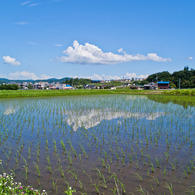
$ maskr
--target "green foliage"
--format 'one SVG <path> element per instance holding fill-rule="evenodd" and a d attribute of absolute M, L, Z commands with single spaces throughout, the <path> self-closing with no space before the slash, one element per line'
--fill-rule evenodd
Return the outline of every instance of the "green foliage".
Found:
<path fill-rule="evenodd" d="M 148 78 L 146 80 L 149 82 L 156 82 L 158 80 L 159 81 L 163 80 L 161 81 L 170 81 L 171 74 L 167 71 L 163 71 L 163 72 L 156 73 L 148 76 Z"/>
<path fill-rule="evenodd" d="M 26 87 L 28 87 L 28 89 L 34 89 L 33 85 L 30 84 Z"/>
<path fill-rule="evenodd" d="M 68 190 L 64 191 L 64 193 L 68 195 L 73 195 L 71 194 L 77 191 L 75 190 L 74 190 L 70 187 L 69 186 Z"/>
<path fill-rule="evenodd" d="M 14 84 L 3 84 L 1 85 L 0 86 L 0 90 L 18 90 L 19 89 L 18 85 Z"/>
<path fill-rule="evenodd" d="M 5 195 L 11 194 L 15 194 L 22 195 L 22 194 L 27 195 L 31 195 L 29 194 L 35 195 L 39 194 L 40 195 L 45 195 L 47 194 L 44 189 L 42 193 L 40 191 L 33 188 L 29 186 L 27 187 L 23 186 L 20 182 L 14 182 L 14 179 L 12 175 L 9 175 L 5 173 L 4 172 L 2 176 L 0 173 L 0 194 Z"/>
<path fill-rule="evenodd" d="M 195 96 L 195 89 L 188 89 L 178 90 L 180 89 L 176 90 L 168 91 L 163 92 L 166 94 L 173 95 L 184 95 L 191 96 Z"/>
<path fill-rule="evenodd" d="M 165 71 L 153 74 L 147 77 L 149 78 L 145 79 L 149 82 L 156 82 L 157 80 L 160 81 L 169 81 L 172 88 L 179 88 L 179 78 L 180 80 L 180 88 L 195 88 L 195 70 L 193 69 L 189 70 L 189 67 L 185 65 L 184 70 L 173 72 L 173 74 L 172 74 L 167 71 Z"/>
<path fill-rule="evenodd" d="M 77 85 L 83 85 L 92 83 L 91 79 L 85 79 L 79 78 L 81 79 L 77 78 L 73 79 L 74 78 L 68 78 L 70 79 L 66 78 L 62 83 L 63 84 L 65 84 L 74 85 L 72 86 Z"/>
<path fill-rule="evenodd" d="M 133 81 L 133 84 L 138 85 L 144 85 L 149 83 L 149 81 L 147 80 L 144 80 L 140 81 Z"/>
<path fill-rule="evenodd" d="M 97 86 L 105 85 L 112 86 L 110 85 L 116 86 L 120 86 L 123 84 L 119 81 L 111 81 L 108 83 L 104 82 L 106 83 L 100 83 L 94 84 L 93 82 L 93 84 Z"/>

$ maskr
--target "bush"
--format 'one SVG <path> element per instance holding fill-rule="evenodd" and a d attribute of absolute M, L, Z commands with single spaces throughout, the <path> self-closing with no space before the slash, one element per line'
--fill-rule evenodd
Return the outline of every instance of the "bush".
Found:
<path fill-rule="evenodd" d="M 18 90 L 19 89 L 18 85 L 14 84 L 2 84 L 4 85 L 0 85 L 0 90 Z"/>
<path fill-rule="evenodd" d="M 25 187 L 19 182 L 15 182 L 13 176 L 13 174 L 9 175 L 10 174 L 3 173 L 3 175 L 0 174 L 0 194 L 3 195 L 16 195 L 14 194 L 23 195 L 31 195 L 29 194 L 36 195 L 47 195 L 47 194 L 44 189 L 42 193 L 39 191 L 35 189 L 30 186 Z M 2 161 L 0 159 L 0 165 Z"/>

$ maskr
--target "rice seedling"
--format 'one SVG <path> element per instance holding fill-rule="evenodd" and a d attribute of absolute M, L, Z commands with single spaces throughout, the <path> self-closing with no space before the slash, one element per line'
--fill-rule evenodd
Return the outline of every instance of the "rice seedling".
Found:
<path fill-rule="evenodd" d="M 106 167 L 108 170 L 109 175 L 111 172 L 111 168 L 109 164 L 108 163 Z"/>
<path fill-rule="evenodd" d="M 88 158 L 88 156 L 86 152 L 86 151 L 80 143 L 80 146 L 82 150 L 82 151 L 86 158 Z"/>
<path fill-rule="evenodd" d="M 56 194 L 57 192 L 57 188 L 58 190 L 57 185 L 58 180 L 54 181 L 53 179 L 52 182 L 53 189 L 55 192 Z"/>
<path fill-rule="evenodd" d="M 102 184 L 101 184 L 104 189 L 107 189 L 107 185 L 106 180 L 102 172 Z"/>
<path fill-rule="evenodd" d="M 68 143 L 69 142 L 71 148 L 73 153 L 74 153 L 75 157 L 77 156 L 76 150 L 74 148 L 71 141 L 69 139 Z"/>
<path fill-rule="evenodd" d="M 160 184 L 158 178 L 157 178 L 153 176 L 151 176 L 154 181 L 156 182 L 157 186 L 161 185 Z"/>
<path fill-rule="evenodd" d="M 71 155 L 69 154 L 71 153 L 68 153 L 68 157 L 67 155 L 69 162 L 70 167 L 72 164 L 73 164 Z"/>
<path fill-rule="evenodd" d="M 61 141 L 61 143 L 63 150 L 63 151 L 66 155 L 67 151 L 66 153 L 66 148 L 64 143 L 62 139 Z"/>
<path fill-rule="evenodd" d="M 152 168 L 150 168 L 152 173 L 154 173 L 154 167 L 153 163 L 150 163 L 151 167 Z"/>
<path fill-rule="evenodd" d="M 172 183 L 169 185 L 168 183 L 164 183 L 166 184 L 165 187 L 169 190 L 170 194 L 171 195 L 173 195 L 173 190 Z"/>
<path fill-rule="evenodd" d="M 56 140 L 53 140 L 54 147 L 54 151 L 57 152 Z"/>
<path fill-rule="evenodd" d="M 165 167 L 164 166 L 163 174 L 163 178 L 165 181 L 166 177 L 166 172 L 167 172 Z"/>
<path fill-rule="evenodd" d="M 184 178 L 187 179 L 187 175 L 188 175 L 186 170 L 184 168 L 183 174 L 184 172 Z"/>
<path fill-rule="evenodd" d="M 143 195 L 146 195 L 146 193 L 142 187 L 140 184 L 138 188 L 137 187 L 135 191 L 136 191 Z"/>
<path fill-rule="evenodd" d="M 167 152 L 165 152 L 166 160 L 167 162 L 169 158 L 169 151 Z"/>
<path fill-rule="evenodd" d="M 95 184 L 91 184 L 94 185 L 95 189 L 97 194 L 100 194 L 99 188 L 99 184 L 93 183 Z"/>
<path fill-rule="evenodd" d="M 129 153 L 129 159 L 131 164 L 133 162 L 132 157 L 131 153 L 130 155 Z"/>
<path fill-rule="evenodd" d="M 0 171 L 4 170 L 14 172 L 18 178 L 22 178 L 22 182 L 26 181 L 38 185 L 33 178 L 37 174 L 39 187 L 47 187 L 46 181 L 52 178 L 54 183 L 59 180 L 51 193 L 56 193 L 56 188 L 61 194 L 64 190 L 61 184 L 63 182 L 71 183 L 79 189 L 78 193 L 98 193 L 104 194 L 112 192 L 117 195 L 129 192 L 141 193 L 145 194 L 150 193 L 158 193 L 157 190 L 163 193 L 167 193 L 165 186 L 160 183 L 160 174 L 167 183 L 176 182 L 183 186 L 183 191 L 192 190 L 193 182 L 189 179 L 193 176 L 194 170 L 194 128 L 194 108 L 190 107 L 184 108 L 175 104 L 160 104 L 145 97 L 131 96 L 125 95 L 121 96 L 75 97 L 43 99 L 39 99 L 29 101 L 25 100 L 6 100 L 0 104 L 0 155 L 5 161 L 0 167 Z M 17 105 L 18 109 L 16 112 L 9 115 L 4 115 L 6 107 L 13 103 Z M 143 184 L 137 188 L 127 184 L 131 182 L 132 176 L 132 169 L 137 180 Z M 143 179 L 147 175 L 153 179 L 149 180 Z M 188 186 L 184 187 L 184 177 Z M 95 183 L 94 188 L 88 186 Z M 180 173 L 183 177 L 177 178 Z M 32 174 L 32 169 L 34 169 L 35 174 Z M 146 192 L 145 186 L 149 186 Z M 8 122 L 12 120 L 12 125 Z M 21 170 L 22 175 L 18 170 Z M 95 167 L 95 173 L 93 167 Z"/>
<path fill-rule="evenodd" d="M 96 167 L 95 166 L 95 170 L 99 173 L 98 174 L 101 181 L 103 179 L 102 175 L 101 170 Z"/>
<path fill-rule="evenodd" d="M 170 163 L 172 167 L 172 171 L 175 171 L 175 163 L 174 162 L 172 163 L 171 161 Z"/>
<path fill-rule="evenodd" d="M 195 188 L 195 186 L 189 186 L 191 187 L 184 192 L 190 195 L 194 195 L 194 189 L 192 188 Z"/>
<path fill-rule="evenodd" d="M 68 195 L 72 195 L 72 193 L 76 193 L 76 190 L 74 190 L 69 186 L 67 190 L 64 191 L 64 193 Z"/>
<path fill-rule="evenodd" d="M 142 182 L 143 180 L 143 176 L 137 173 L 133 172 L 131 173 L 135 174 L 137 179 Z"/>
<path fill-rule="evenodd" d="M 101 161 L 102 159 L 102 164 L 104 168 L 106 168 L 106 164 L 104 159 L 102 157 Z"/>
<path fill-rule="evenodd" d="M 157 164 L 157 168 L 160 168 L 160 164 L 157 158 L 157 156 L 155 159 Z"/>
<path fill-rule="evenodd" d="M 48 140 L 46 138 L 45 144 L 46 142 L 45 146 L 45 150 L 48 151 L 49 150 L 48 147 Z"/>
<path fill-rule="evenodd" d="M 71 171 L 67 172 L 72 174 L 72 178 L 73 176 L 75 180 L 78 181 L 78 177 L 77 174 L 73 168 L 73 171 Z"/>
<path fill-rule="evenodd" d="M 38 164 L 37 164 L 34 162 L 35 167 L 39 177 L 41 176 L 40 170 Z"/>

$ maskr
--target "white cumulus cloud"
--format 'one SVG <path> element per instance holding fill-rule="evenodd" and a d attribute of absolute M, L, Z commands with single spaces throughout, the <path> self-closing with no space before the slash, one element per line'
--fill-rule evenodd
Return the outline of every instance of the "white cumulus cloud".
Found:
<path fill-rule="evenodd" d="M 30 4 L 29 7 L 37 6 L 39 4 L 37 3 L 32 3 L 34 4 Z"/>
<path fill-rule="evenodd" d="M 26 1 L 20 4 L 23 6 L 26 5 L 30 3 L 30 1 Z"/>
<path fill-rule="evenodd" d="M 123 52 L 123 48 L 121 48 L 119 49 L 118 50 L 119 53 Z"/>
<path fill-rule="evenodd" d="M 51 78 L 51 77 L 44 74 L 40 76 L 35 75 L 35 73 L 33 73 L 26 71 L 18 71 L 14 73 L 9 73 L 9 74 L 8 78 L 11 79 L 21 79 L 19 80 L 25 79 L 23 80 L 28 79 L 36 80 L 41 79 L 47 79 Z"/>
<path fill-rule="evenodd" d="M 117 80 L 123 78 L 115 75 L 114 76 L 110 75 L 106 75 L 102 74 L 103 75 L 94 74 L 91 76 L 86 77 L 93 80 Z"/>
<path fill-rule="evenodd" d="M 109 75 L 101 74 L 103 75 L 95 74 L 94 74 L 90 76 L 72 76 L 72 75 L 68 77 L 77 78 L 85 78 L 93 80 L 117 80 L 121 79 L 125 78 L 123 79 L 139 78 L 141 79 L 146 78 L 149 76 L 147 75 L 138 75 L 135 73 L 127 73 L 129 72 L 125 73 L 124 75 L 117 76 L 119 75 Z"/>
<path fill-rule="evenodd" d="M 73 131 L 76 131 L 83 126 L 86 130 L 87 129 L 94 127 L 98 125 L 104 120 L 110 120 L 122 118 L 135 118 L 139 119 L 146 118 L 146 120 L 155 120 L 158 118 L 164 116 L 162 115 L 167 115 L 163 112 L 145 113 L 137 113 L 121 111 L 117 111 L 112 109 L 109 110 L 109 109 L 100 110 L 96 109 L 86 109 L 82 114 L 77 112 L 73 110 L 65 110 L 64 113 L 65 117 L 64 122 L 65 120 L 68 124 L 68 125 L 72 126 Z"/>
<path fill-rule="evenodd" d="M 60 44 L 54 44 L 54 46 L 58 47 L 62 47 L 64 45 Z"/>
<path fill-rule="evenodd" d="M 193 57 L 188 57 L 189 60 L 193 60 Z"/>
<path fill-rule="evenodd" d="M 22 22 L 17 22 L 14 24 L 20 25 L 24 25 L 28 24 L 28 22 L 20 21 Z"/>
<path fill-rule="evenodd" d="M 18 66 L 22 64 L 14 58 L 13 58 L 9 56 L 3 56 L 4 62 L 4 63 Z"/>
<path fill-rule="evenodd" d="M 144 61 L 149 60 L 159 62 L 163 62 L 170 61 L 170 59 L 168 58 L 164 58 L 159 56 L 155 53 L 150 53 L 146 55 L 140 54 L 133 55 L 127 54 L 121 49 L 117 50 L 120 52 L 123 52 L 123 54 L 115 54 L 111 52 L 104 52 L 98 47 L 94 45 L 87 43 L 84 45 L 79 44 L 77 40 L 73 42 L 73 47 L 70 46 L 65 50 L 62 52 L 66 55 L 58 59 L 62 62 L 68 63 L 87 64 L 116 64 L 134 61 Z"/>
<path fill-rule="evenodd" d="M 7 108 L 6 108 L 3 114 L 6 115 L 14 114 L 17 110 L 18 109 L 10 106 Z"/>

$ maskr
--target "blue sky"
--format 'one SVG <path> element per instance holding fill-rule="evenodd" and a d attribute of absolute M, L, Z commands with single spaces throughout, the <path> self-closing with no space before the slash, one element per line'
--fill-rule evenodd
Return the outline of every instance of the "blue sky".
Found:
<path fill-rule="evenodd" d="M 194 0 L 132 0 L 28 0 L 7 0 L 0 3 L 0 22 L 1 26 L 0 33 L 0 77 L 16 79 L 33 79 L 54 77 L 59 78 L 68 76 L 79 77 L 86 77 L 94 79 L 99 79 L 103 78 L 110 79 L 125 77 L 145 77 L 150 74 L 162 71 L 167 71 L 172 72 L 183 69 L 187 64 L 190 68 L 195 68 L 195 4 Z"/>

